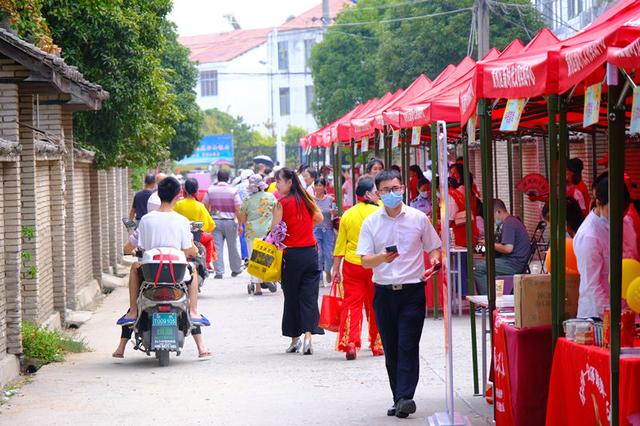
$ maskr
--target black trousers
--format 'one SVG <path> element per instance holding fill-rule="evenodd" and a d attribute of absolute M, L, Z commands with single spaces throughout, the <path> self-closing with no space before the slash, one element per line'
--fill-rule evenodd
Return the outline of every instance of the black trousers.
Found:
<path fill-rule="evenodd" d="M 373 306 L 385 354 L 385 362 L 394 403 L 401 399 L 413 399 L 419 376 L 419 345 L 425 317 L 425 293 L 423 284 L 416 284 L 412 285 L 406 285 L 400 290 L 392 290 L 391 286 L 382 286 L 376 285 Z"/>
<path fill-rule="evenodd" d="M 282 322 L 282 335 L 290 337 L 298 337 L 307 332 L 315 334 L 324 334 L 324 330 L 318 327 L 319 315 L 318 301 L 320 272 L 318 261 L 318 253 L 317 246 L 298 248 L 287 248 L 283 255 L 281 284 L 284 295 L 284 306 Z"/>

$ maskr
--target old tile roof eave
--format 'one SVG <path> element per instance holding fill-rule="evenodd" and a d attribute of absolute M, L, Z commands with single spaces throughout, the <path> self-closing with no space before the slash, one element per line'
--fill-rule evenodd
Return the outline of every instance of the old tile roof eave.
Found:
<path fill-rule="evenodd" d="M 53 85 L 60 91 L 71 95 L 75 104 L 83 104 L 83 108 L 78 105 L 78 109 L 87 109 L 96 110 L 100 109 L 104 100 L 108 99 L 109 93 L 99 85 L 86 80 L 82 74 L 76 67 L 68 65 L 62 58 L 45 52 L 34 45 L 25 41 L 4 28 L 0 28 L 0 53 L 14 60 L 30 70 L 36 72 Z"/>

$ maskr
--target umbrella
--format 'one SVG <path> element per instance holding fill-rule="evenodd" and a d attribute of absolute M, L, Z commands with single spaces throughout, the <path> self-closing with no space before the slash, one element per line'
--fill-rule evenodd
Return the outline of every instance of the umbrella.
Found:
<path fill-rule="evenodd" d="M 269 156 L 265 155 L 259 155 L 253 158 L 253 162 L 256 164 L 264 164 L 271 168 L 273 167 L 274 163 L 272 159 Z"/>

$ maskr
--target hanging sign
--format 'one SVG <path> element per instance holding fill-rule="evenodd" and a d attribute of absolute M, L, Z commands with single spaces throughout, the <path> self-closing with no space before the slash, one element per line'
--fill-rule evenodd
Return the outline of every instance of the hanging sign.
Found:
<path fill-rule="evenodd" d="M 500 128 L 500 131 L 505 132 L 509 132 L 516 131 L 518 128 L 522 113 L 525 103 L 525 99 L 521 98 L 522 99 L 508 99 L 503 117 Z"/>
<path fill-rule="evenodd" d="M 472 115 L 467 122 L 467 127 L 468 143 L 471 144 L 475 143 L 476 139 L 476 125 L 477 115 Z"/>
<path fill-rule="evenodd" d="M 368 151 L 369 147 L 369 138 L 367 137 L 363 137 L 361 143 L 361 152 L 365 152 Z"/>
<path fill-rule="evenodd" d="M 411 144 L 412 146 L 416 146 L 420 144 L 421 127 L 419 126 L 414 126 L 412 129 L 412 133 Z"/>
<path fill-rule="evenodd" d="M 379 150 L 383 150 L 385 147 L 385 136 L 384 132 L 379 132 L 378 135 L 378 146 Z"/>
<path fill-rule="evenodd" d="M 334 154 L 337 155 L 339 147 L 339 142 L 336 142 L 334 145 Z"/>
<path fill-rule="evenodd" d="M 597 83 L 588 87 L 585 92 L 584 101 L 583 127 L 587 127 L 598 122 L 599 120 L 600 105 L 601 99 L 601 91 L 602 87 L 601 83 Z"/>
<path fill-rule="evenodd" d="M 637 86 L 633 90 L 633 98 L 631 114 L 630 131 L 633 134 L 640 133 L 640 90 Z"/>
<path fill-rule="evenodd" d="M 392 139 L 392 149 L 396 149 L 398 147 L 399 143 L 399 130 L 393 130 Z"/>

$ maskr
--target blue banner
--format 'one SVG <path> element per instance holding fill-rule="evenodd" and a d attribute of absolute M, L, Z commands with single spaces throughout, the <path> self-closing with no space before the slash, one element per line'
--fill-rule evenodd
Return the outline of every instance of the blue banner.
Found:
<path fill-rule="evenodd" d="M 205 135 L 201 140 L 198 146 L 192 155 L 183 159 L 178 162 L 179 165 L 206 165 L 218 162 L 223 162 L 233 164 L 233 138 L 231 134 L 222 134 L 218 135 Z"/>

